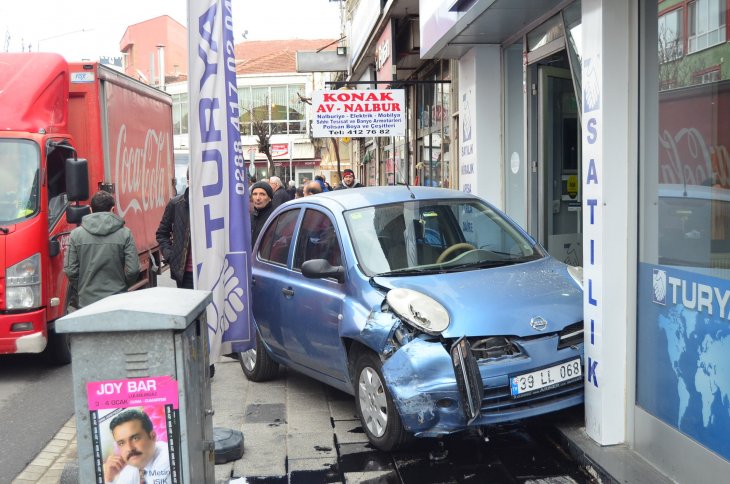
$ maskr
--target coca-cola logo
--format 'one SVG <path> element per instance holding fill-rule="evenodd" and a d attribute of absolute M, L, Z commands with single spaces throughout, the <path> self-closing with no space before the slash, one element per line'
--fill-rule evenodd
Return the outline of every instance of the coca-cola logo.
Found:
<path fill-rule="evenodd" d="M 701 132 L 695 128 L 682 128 L 674 135 L 666 129 L 659 137 L 660 148 L 664 150 L 665 156 L 661 157 L 660 170 L 660 183 L 671 184 L 702 185 L 719 185 L 725 187 L 730 186 L 730 159 L 725 145 L 709 146 Z"/>
<path fill-rule="evenodd" d="M 122 218 L 131 209 L 136 212 L 163 207 L 167 201 L 166 197 L 168 184 L 171 174 L 167 173 L 171 164 L 169 142 L 169 134 L 148 129 L 143 146 L 127 146 L 127 127 L 123 123 L 118 132 L 115 162 L 115 180 L 117 187 L 117 205 L 118 213 Z"/>

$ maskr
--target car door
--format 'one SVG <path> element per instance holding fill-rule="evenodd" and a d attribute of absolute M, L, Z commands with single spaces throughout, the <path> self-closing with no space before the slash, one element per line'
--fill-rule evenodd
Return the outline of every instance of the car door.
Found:
<path fill-rule="evenodd" d="M 282 332 L 285 346 L 291 358 L 309 369 L 341 381 L 346 381 L 347 369 L 347 359 L 340 339 L 339 327 L 342 316 L 345 285 L 332 278 L 310 279 L 303 276 L 301 266 L 304 261 L 315 259 L 324 259 L 334 266 L 342 265 L 342 251 L 335 224 L 328 214 L 319 209 L 306 208 L 300 224 L 295 245 L 291 276 L 283 288 L 289 291 L 289 300 L 295 304 L 286 307 L 292 311 L 290 315 L 282 321 Z"/>
<path fill-rule="evenodd" d="M 251 291 L 252 295 L 252 310 L 260 335 L 275 355 L 288 360 L 288 353 L 284 343 L 282 325 L 293 311 L 290 307 L 293 303 L 282 290 L 290 285 L 292 273 L 288 268 L 295 230 L 301 211 L 298 207 L 278 214 L 266 228 L 257 249 L 256 258 L 253 265 Z"/>

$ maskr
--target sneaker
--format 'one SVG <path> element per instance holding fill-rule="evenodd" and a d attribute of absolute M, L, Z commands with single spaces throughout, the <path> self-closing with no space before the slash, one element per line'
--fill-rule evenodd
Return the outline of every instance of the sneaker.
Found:
<path fill-rule="evenodd" d="M 214 377 L 215 373 L 215 367 L 212 363 L 209 367 L 209 378 L 211 379 Z"/>

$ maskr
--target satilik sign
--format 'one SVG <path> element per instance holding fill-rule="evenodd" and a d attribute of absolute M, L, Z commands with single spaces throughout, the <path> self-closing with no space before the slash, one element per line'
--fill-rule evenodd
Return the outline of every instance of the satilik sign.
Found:
<path fill-rule="evenodd" d="M 405 136 L 405 95 L 402 89 L 384 90 L 315 91 L 312 98 L 313 120 L 313 137 L 378 137 Z"/>

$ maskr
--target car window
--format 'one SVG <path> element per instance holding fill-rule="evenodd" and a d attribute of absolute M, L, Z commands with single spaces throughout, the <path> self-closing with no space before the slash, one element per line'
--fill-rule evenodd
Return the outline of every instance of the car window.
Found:
<path fill-rule="evenodd" d="M 276 217 L 267 228 L 260 243 L 258 255 L 260 259 L 283 265 L 287 265 L 288 256 L 297 219 L 299 213 L 298 209 L 284 211 Z"/>
<path fill-rule="evenodd" d="M 542 257 L 534 242 L 525 237 L 511 222 L 491 207 L 475 200 L 426 200 L 374 206 L 348 211 L 344 215 L 359 265 L 368 276 L 394 271 L 441 270 L 449 269 L 449 262 L 453 260 L 454 270 L 466 270 L 486 264 L 511 264 L 525 262 Z M 469 252 L 465 257 L 456 257 Z"/>
<path fill-rule="evenodd" d="M 329 217 L 322 212 L 315 210 L 307 209 L 303 218 L 297 242 L 294 263 L 294 269 L 300 269 L 303 262 L 315 259 L 326 259 L 332 266 L 337 266 L 341 265 L 341 251 L 335 229 Z"/>

